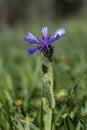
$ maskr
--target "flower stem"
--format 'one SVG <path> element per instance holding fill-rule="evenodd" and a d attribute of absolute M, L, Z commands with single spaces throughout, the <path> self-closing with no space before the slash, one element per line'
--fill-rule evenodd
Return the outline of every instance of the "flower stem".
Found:
<path fill-rule="evenodd" d="M 43 64 L 42 65 L 42 70 L 44 73 L 44 75 L 42 79 L 43 86 L 44 90 L 43 88 L 44 94 L 44 96 L 42 100 L 43 102 L 43 110 L 45 111 L 44 120 L 44 126 L 45 124 L 44 129 L 47 130 L 52 130 L 52 119 L 53 111 L 55 107 L 55 102 L 53 90 L 54 85 L 53 84 L 53 69 L 52 62 L 49 62 L 48 65 L 49 66 L 47 66 Z"/>
<path fill-rule="evenodd" d="M 53 77 L 53 67 L 52 62 L 49 62 L 49 72 L 50 84 L 50 92 L 52 100 L 51 105 L 52 108 L 55 108 L 55 102 L 53 88 L 54 90 Z"/>

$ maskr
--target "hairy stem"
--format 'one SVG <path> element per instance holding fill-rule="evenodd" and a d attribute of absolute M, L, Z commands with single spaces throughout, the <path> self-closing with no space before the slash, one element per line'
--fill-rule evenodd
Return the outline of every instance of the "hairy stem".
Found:
<path fill-rule="evenodd" d="M 42 70 L 44 74 L 42 79 L 43 87 L 44 96 L 42 100 L 43 102 L 43 111 L 45 112 L 44 117 L 44 129 L 47 130 L 52 130 L 52 119 L 53 111 L 55 107 L 55 102 L 53 88 L 54 87 L 53 80 L 53 71 L 52 62 L 49 62 L 47 66 L 43 64 L 42 65 Z"/>

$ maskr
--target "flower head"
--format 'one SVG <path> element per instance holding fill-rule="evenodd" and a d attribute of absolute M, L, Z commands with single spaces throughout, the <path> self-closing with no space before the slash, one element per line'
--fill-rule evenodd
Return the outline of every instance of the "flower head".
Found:
<path fill-rule="evenodd" d="M 27 115 L 24 119 L 26 122 L 31 122 L 32 120 L 32 118 Z"/>
<path fill-rule="evenodd" d="M 60 55 L 60 59 L 63 61 L 66 61 L 67 57 L 65 53 L 63 53 Z"/>
<path fill-rule="evenodd" d="M 40 50 L 40 52 L 44 54 L 45 56 L 49 58 L 50 57 L 52 57 L 53 51 L 53 47 L 52 46 L 53 42 L 54 42 L 64 35 L 65 33 L 65 29 L 63 28 L 59 28 L 61 29 L 56 30 L 52 37 L 50 37 L 48 31 L 48 27 L 46 26 L 47 27 L 43 27 L 42 30 L 42 36 L 43 34 L 42 38 L 37 38 L 32 34 L 29 32 L 27 33 L 24 39 L 26 41 L 30 44 L 37 44 L 37 46 L 33 48 L 29 48 L 27 51 L 28 54 L 31 55 L 35 52 L 35 51 Z"/>
<path fill-rule="evenodd" d="M 15 106 L 16 105 L 18 106 L 22 104 L 22 101 L 19 99 L 18 98 L 15 102 Z"/>
<path fill-rule="evenodd" d="M 68 95 L 66 91 L 63 89 L 61 90 L 56 94 L 56 98 L 60 100 L 61 99 L 64 97 L 66 97 Z"/>

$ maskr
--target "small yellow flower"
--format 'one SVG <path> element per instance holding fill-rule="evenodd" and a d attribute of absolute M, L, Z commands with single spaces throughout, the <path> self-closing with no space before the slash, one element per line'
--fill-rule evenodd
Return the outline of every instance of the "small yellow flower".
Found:
<path fill-rule="evenodd" d="M 64 61 L 65 61 L 67 57 L 66 58 L 66 54 L 62 53 L 60 57 L 61 60 Z"/>
<path fill-rule="evenodd" d="M 58 99 L 62 99 L 63 97 L 67 96 L 67 92 L 63 89 L 61 90 L 56 94 L 56 98 Z"/>
<path fill-rule="evenodd" d="M 62 117 L 62 118 L 66 118 L 69 114 L 68 113 L 64 113 Z"/>
<path fill-rule="evenodd" d="M 19 99 L 18 98 L 15 102 L 15 106 L 16 105 L 18 106 L 22 104 L 22 101 Z"/>
<path fill-rule="evenodd" d="M 32 119 L 30 119 L 32 118 L 27 115 L 24 120 L 27 122 L 31 122 Z"/>
<path fill-rule="evenodd" d="M 29 83 L 29 77 L 28 76 L 24 76 L 23 79 L 25 83 Z"/>

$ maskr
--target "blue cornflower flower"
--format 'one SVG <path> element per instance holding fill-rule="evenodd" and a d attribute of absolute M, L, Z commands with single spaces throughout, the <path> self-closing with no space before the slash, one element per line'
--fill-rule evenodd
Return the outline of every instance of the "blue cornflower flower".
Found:
<path fill-rule="evenodd" d="M 64 35 L 65 33 L 65 29 L 63 28 L 59 28 L 61 29 L 56 30 L 52 37 L 49 36 L 48 31 L 48 27 L 46 26 L 47 27 L 43 27 L 42 30 L 42 36 L 43 34 L 42 38 L 37 38 L 32 34 L 29 32 L 27 34 L 24 39 L 26 41 L 30 44 L 37 44 L 37 46 L 33 48 L 29 48 L 27 51 L 28 54 L 31 55 L 35 52 L 35 51 L 40 50 L 41 54 L 42 53 L 47 57 L 48 57 L 52 56 L 53 52 L 53 48 L 51 44 L 53 44 L 53 42 L 54 42 Z"/>

